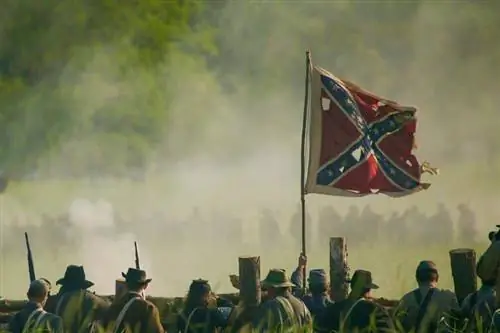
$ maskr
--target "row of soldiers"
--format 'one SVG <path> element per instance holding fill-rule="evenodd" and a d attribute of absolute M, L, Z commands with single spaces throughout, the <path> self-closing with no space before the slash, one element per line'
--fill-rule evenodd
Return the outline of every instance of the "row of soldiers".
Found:
<path fill-rule="evenodd" d="M 308 230 L 308 244 L 318 243 L 327 244 L 329 235 L 342 235 L 349 239 L 350 244 L 359 245 L 363 244 L 374 245 L 383 241 L 398 245 L 419 244 L 425 243 L 433 245 L 437 244 L 450 245 L 454 243 L 465 245 L 469 245 L 476 240 L 477 234 L 476 216 L 468 205 L 463 204 L 457 205 L 458 218 L 455 224 L 450 211 L 445 205 L 441 203 L 434 214 L 428 215 L 420 210 L 417 206 L 413 206 L 401 212 L 394 211 L 390 216 L 386 217 L 373 211 L 370 204 L 361 209 L 353 205 L 348 208 L 348 212 L 343 216 L 337 212 L 332 206 L 324 206 L 319 212 L 317 223 L 317 230 Z M 298 207 L 290 225 L 290 233 L 296 244 L 300 244 L 301 215 Z M 311 221 L 311 217 L 307 217 L 305 221 Z"/>
<path fill-rule="evenodd" d="M 23 310 L 14 316 L 9 326 L 12 333 L 28 333 L 43 329 L 53 332 L 97 332 L 100 328 L 107 332 L 155 333 L 169 331 L 188 333 L 213 332 L 223 329 L 231 331 L 278 332 L 418 332 L 500 332 L 500 312 L 497 308 L 495 288 L 500 261 L 500 236 L 493 233 L 491 245 L 477 263 L 477 273 L 482 283 L 480 289 L 465 298 L 460 305 L 453 291 L 438 288 L 439 272 L 434 262 L 428 260 L 420 262 L 416 269 L 415 276 L 418 287 L 403 296 L 394 310 L 389 311 L 373 299 L 372 291 L 378 289 L 370 271 L 357 269 L 349 281 L 351 291 L 346 299 L 335 302 L 331 301 L 327 273 L 322 269 L 314 269 L 309 272 L 307 290 L 301 289 L 304 279 L 303 272 L 307 264 L 307 257 L 300 255 L 297 267 L 289 278 L 284 269 L 271 269 L 261 284 L 264 300 L 255 311 L 245 312 L 245 304 L 234 305 L 227 300 L 215 296 L 207 280 L 194 280 L 191 284 L 183 308 L 179 313 L 175 322 L 162 322 L 158 308 L 145 298 L 145 291 L 151 281 L 143 270 L 131 268 L 123 275 L 127 290 L 110 303 L 89 291 L 93 283 L 87 280 L 82 266 L 68 266 L 65 276 L 56 283 L 62 286 L 56 295 L 50 296 L 51 287 L 48 281 L 40 279 L 32 282 L 28 291 L 29 302 Z M 233 285 L 238 288 L 238 279 L 234 278 Z"/>
<path fill-rule="evenodd" d="M 307 242 L 309 250 L 314 252 L 315 248 L 328 243 L 328 235 L 344 235 L 352 245 L 388 243 L 396 245 L 422 244 L 422 242 L 433 244 L 472 246 L 477 237 L 477 229 L 475 213 L 467 205 L 461 204 L 458 208 L 458 219 L 455 223 L 445 205 L 439 205 L 435 214 L 428 216 L 416 207 L 412 207 L 401 213 L 394 212 L 388 218 L 376 213 L 368 205 L 361 210 L 356 206 L 350 206 L 345 217 L 338 213 L 332 205 L 321 208 L 315 221 L 307 214 Z M 92 233 L 115 235 L 122 233 L 132 234 L 138 240 L 153 246 L 166 244 L 174 249 L 186 243 L 187 238 L 199 240 L 199 243 L 208 248 L 213 248 L 218 239 L 223 238 L 235 249 L 244 244 L 251 243 L 250 239 L 245 239 L 243 223 L 240 219 L 232 218 L 226 214 L 215 215 L 211 218 L 202 215 L 199 210 L 194 210 L 192 216 L 182 221 L 173 221 L 163 214 L 157 213 L 139 220 L 121 218 L 111 207 L 109 212 L 99 213 L 104 215 L 103 221 Z M 19 234 L 20 229 L 37 229 L 28 231 L 49 243 L 64 245 L 69 245 L 74 248 L 83 227 L 88 228 L 91 223 L 71 213 L 54 218 L 44 214 L 40 226 L 23 226 L 14 221 L 4 228 L 4 234 Z M 287 228 L 282 231 L 276 212 L 266 208 L 259 214 L 259 246 L 265 250 L 275 248 L 277 241 L 292 239 L 298 249 L 301 245 L 301 213 L 299 205 Z M 4 250 L 14 249 L 16 244 L 9 245 L 9 241 L 15 242 L 16 237 L 4 237 Z M 95 216 L 91 216 L 92 221 L 100 220 Z M 52 238 L 58 242 L 49 242 Z"/>
<path fill-rule="evenodd" d="M 125 329 L 131 329 L 135 332 L 164 332 L 159 316 L 159 312 L 156 306 L 145 299 L 144 292 L 151 280 L 147 278 L 144 271 L 130 268 L 124 276 L 127 287 L 127 292 L 112 303 L 105 299 L 100 297 L 89 291 L 94 284 L 86 278 L 83 266 L 69 265 L 64 276 L 55 283 L 61 286 L 58 293 L 52 296 L 50 294 L 52 287 L 49 281 L 42 279 L 32 281 L 27 292 L 28 302 L 24 309 L 14 315 L 9 324 L 9 332 L 16 333 L 54 332 L 60 333 L 65 332 L 86 333 L 103 331 L 106 332 L 121 332 Z"/>

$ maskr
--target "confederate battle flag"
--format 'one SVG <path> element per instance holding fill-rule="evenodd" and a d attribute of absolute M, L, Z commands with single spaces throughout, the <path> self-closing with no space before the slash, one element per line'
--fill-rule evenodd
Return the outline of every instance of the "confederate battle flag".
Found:
<path fill-rule="evenodd" d="M 428 163 L 420 164 L 412 153 L 414 146 L 414 135 L 416 128 L 415 108 L 400 105 L 395 102 L 379 97 L 364 90 L 352 83 L 338 78 L 318 67 L 313 67 L 311 89 L 311 111 L 309 131 L 309 164 L 305 192 L 344 196 L 361 196 L 380 193 L 395 197 L 405 196 L 427 188 L 431 184 L 421 182 L 421 173 L 426 172 L 437 175 L 437 169 L 431 168 Z"/>

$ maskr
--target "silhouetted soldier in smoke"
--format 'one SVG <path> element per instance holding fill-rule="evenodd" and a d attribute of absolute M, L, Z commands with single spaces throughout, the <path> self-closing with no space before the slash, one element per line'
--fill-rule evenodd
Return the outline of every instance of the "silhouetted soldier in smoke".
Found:
<path fill-rule="evenodd" d="M 436 244 L 451 245 L 453 241 L 454 235 L 453 221 L 444 203 L 439 203 L 438 208 L 436 214 L 429 219 L 430 223 L 427 230 L 428 238 Z"/>
<path fill-rule="evenodd" d="M 188 232 L 185 228 L 185 223 L 182 222 L 184 221 L 180 221 L 178 220 L 174 219 L 169 221 L 170 228 L 168 229 L 171 231 L 173 240 L 171 244 L 174 248 L 177 247 L 181 246 L 185 244 L 186 236 Z"/>
<path fill-rule="evenodd" d="M 227 214 L 227 212 L 223 214 L 220 212 L 216 212 L 214 215 L 214 222 L 213 220 L 214 232 L 211 236 L 216 243 L 218 239 L 224 239 L 232 246 L 236 246 L 241 245 L 242 241 L 242 221 Z"/>
<path fill-rule="evenodd" d="M 192 235 L 200 242 L 202 246 L 211 246 L 210 242 L 211 238 L 210 236 L 212 232 L 212 224 L 209 219 L 203 218 L 199 208 L 198 207 L 194 207 L 191 215 L 188 219 L 187 223 L 188 227 L 188 233 Z"/>
<path fill-rule="evenodd" d="M 459 216 L 458 219 L 458 233 L 457 238 L 459 246 L 471 245 L 475 243 L 477 238 L 477 232 L 476 217 L 474 212 L 467 205 L 462 203 L 458 205 Z"/>
<path fill-rule="evenodd" d="M 406 222 L 401 215 L 397 212 L 393 212 L 386 222 L 385 227 L 386 231 L 385 234 L 388 240 L 391 244 L 395 244 L 399 245 L 404 244 L 404 241 L 407 236 L 407 231 L 408 233 Z"/>
<path fill-rule="evenodd" d="M 56 259 L 61 249 L 59 248 L 61 244 L 68 244 L 66 237 L 65 232 L 67 225 L 63 224 L 59 219 L 50 217 L 49 215 L 44 213 L 41 217 L 41 227 L 38 234 L 40 239 L 43 239 L 45 244 L 47 244 L 47 248 L 51 255 Z"/>
<path fill-rule="evenodd" d="M 343 224 L 342 216 L 331 206 L 325 206 L 320 209 L 317 230 L 317 235 L 316 240 L 322 248 L 328 244 L 330 237 L 339 236 L 343 236 L 342 224 Z"/>
<path fill-rule="evenodd" d="M 154 236 L 156 233 L 156 237 L 150 237 L 147 239 L 157 239 L 160 243 L 162 242 L 168 244 L 168 246 L 178 245 L 182 244 L 182 236 L 177 229 L 176 224 L 177 221 L 172 221 L 171 219 L 167 218 L 166 214 L 159 212 L 155 212 L 151 218 L 149 218 L 149 225 L 154 226 L 154 228 L 149 229 L 155 231 L 155 233 L 149 234 Z"/>
<path fill-rule="evenodd" d="M 228 217 L 225 222 L 226 222 L 224 228 L 225 226 L 228 230 L 228 236 L 231 243 L 237 246 L 243 244 L 244 241 L 243 236 L 243 222 L 241 219 L 234 217 Z"/>
<path fill-rule="evenodd" d="M 406 224 L 408 228 L 409 233 L 405 234 L 405 242 L 409 242 L 415 244 L 421 244 L 425 243 L 427 234 L 427 228 L 426 221 L 427 223 L 427 218 L 424 214 L 420 212 L 417 206 L 413 205 L 403 213 L 402 219 Z"/>
<path fill-rule="evenodd" d="M 5 257 L 9 257 L 11 253 L 19 253 L 23 250 L 22 243 L 19 242 L 19 235 L 22 235 L 23 232 L 26 231 L 23 226 L 21 226 L 19 221 L 17 217 L 13 217 L 12 221 L 3 228 L 1 237 L 3 242 L 3 246 L 2 250 Z"/>
<path fill-rule="evenodd" d="M 261 247 L 266 250 L 273 248 L 277 240 L 281 238 L 281 232 L 277 221 L 272 211 L 266 208 L 262 210 L 260 221 L 259 229 L 260 241 Z"/>
<path fill-rule="evenodd" d="M 355 242 L 359 241 L 359 235 L 363 232 L 362 227 L 362 223 L 359 208 L 354 205 L 350 205 L 347 213 L 344 218 L 343 227 L 344 232 L 345 230 L 345 235 L 343 235 L 351 241 Z"/>
<path fill-rule="evenodd" d="M 370 205 L 366 205 L 361 214 L 360 218 L 362 225 L 359 226 L 360 230 L 364 231 L 360 235 L 360 241 L 364 243 L 374 244 L 378 241 L 379 237 L 380 228 L 383 222 L 383 216 L 377 214 L 372 210 Z"/>
<path fill-rule="evenodd" d="M 290 224 L 289 231 L 296 246 L 300 247 L 302 243 L 302 211 L 301 204 L 298 204 L 295 212 L 291 219 Z M 309 214 L 306 209 L 305 219 L 306 221 L 306 243 L 308 247 L 313 247 L 314 237 L 312 234 L 313 227 L 313 222 Z"/>

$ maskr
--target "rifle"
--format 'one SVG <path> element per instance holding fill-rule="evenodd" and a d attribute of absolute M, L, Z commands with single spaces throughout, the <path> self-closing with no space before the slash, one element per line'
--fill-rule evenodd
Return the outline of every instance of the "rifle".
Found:
<path fill-rule="evenodd" d="M 27 256 L 28 266 L 29 272 L 30 282 L 32 282 L 37 279 L 36 278 L 34 266 L 33 258 L 30 246 L 28 234 L 29 233 L 25 232 L 25 239 L 27 251 Z"/>
<path fill-rule="evenodd" d="M 135 253 L 135 265 L 137 270 L 141 269 L 140 268 L 139 255 L 138 250 L 137 243 L 138 242 L 134 241 Z"/>

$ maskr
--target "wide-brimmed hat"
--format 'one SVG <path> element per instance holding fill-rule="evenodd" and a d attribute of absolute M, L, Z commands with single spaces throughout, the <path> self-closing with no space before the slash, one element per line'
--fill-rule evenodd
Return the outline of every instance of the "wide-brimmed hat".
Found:
<path fill-rule="evenodd" d="M 84 289 L 88 289 L 94 285 L 94 283 L 86 279 L 85 271 L 83 266 L 69 265 L 66 269 L 65 273 L 63 277 L 56 281 L 56 285 L 60 285 L 65 286 L 69 285 L 76 286 L 80 287 Z"/>
<path fill-rule="evenodd" d="M 309 273 L 308 281 L 310 285 L 321 285 L 329 283 L 328 279 L 328 275 L 324 269 L 311 269 Z"/>
<path fill-rule="evenodd" d="M 379 287 L 377 284 L 373 283 L 372 274 L 370 271 L 364 270 L 356 270 L 350 280 L 346 281 L 350 283 L 352 289 L 357 288 L 374 289 L 378 289 Z"/>
<path fill-rule="evenodd" d="M 133 268 L 129 268 L 126 274 L 122 272 L 122 275 L 125 280 L 126 284 L 147 284 L 151 282 L 153 280 L 150 278 L 148 279 L 145 271 L 139 269 Z"/>
<path fill-rule="evenodd" d="M 270 288 L 268 287 L 277 288 L 293 287 L 295 286 L 290 280 L 287 276 L 285 270 L 283 269 L 271 269 L 268 273 L 266 277 L 262 282 L 261 280 L 261 286 L 264 288 Z"/>

